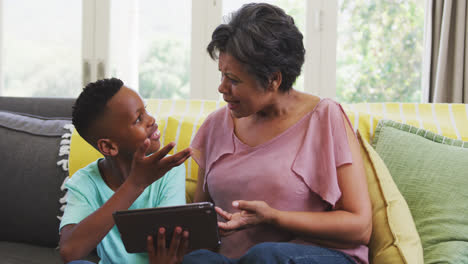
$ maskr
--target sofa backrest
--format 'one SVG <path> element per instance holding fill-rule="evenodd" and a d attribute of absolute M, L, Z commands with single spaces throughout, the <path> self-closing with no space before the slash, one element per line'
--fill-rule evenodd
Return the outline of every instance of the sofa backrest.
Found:
<path fill-rule="evenodd" d="M 43 246 L 56 247 L 58 243 L 58 229 L 60 220 L 56 217 L 61 215 L 60 209 L 62 205 L 59 200 L 66 194 L 61 190 L 61 186 L 68 173 L 68 168 L 64 167 L 68 159 L 68 150 L 66 144 L 71 135 L 68 128 L 71 124 L 71 109 L 74 99 L 39 98 L 22 98 L 0 97 L 0 176 L 1 180 L 0 189 L 0 240 L 4 241 L 28 243 Z"/>
<path fill-rule="evenodd" d="M 0 187 L 0 209 L 2 213 L 0 220 L 0 239 L 8 241 L 27 242 L 39 245 L 57 246 L 59 218 L 62 213 L 60 209 L 63 205 L 59 201 L 65 202 L 64 193 L 61 189 L 63 181 L 67 176 L 95 159 L 99 154 L 74 132 L 71 142 L 71 156 L 68 160 L 67 152 L 70 148 L 70 131 L 62 127 L 70 124 L 71 110 L 74 100 L 70 98 L 24 98 L 0 97 L 0 176 L 2 180 Z M 369 140 L 379 119 L 388 118 L 433 130 L 438 133 L 468 141 L 468 106 L 461 104 L 416 104 L 380 103 L 370 104 L 343 104 L 343 106 L 355 129 L 359 129 L 364 138 Z M 149 112 L 155 115 L 162 133 L 161 141 L 164 145 L 173 140 L 177 143 L 176 151 L 187 147 L 198 129 L 208 114 L 226 103 L 217 101 L 149 99 L 147 103 Z M 198 166 L 190 158 L 185 164 L 187 172 L 186 190 L 188 203 L 192 199 L 196 184 Z"/>
<path fill-rule="evenodd" d="M 355 130 L 359 130 L 363 138 L 370 142 L 379 119 L 389 119 L 432 130 L 445 136 L 468 141 L 468 104 L 426 104 L 404 103 L 359 103 L 357 104 L 343 104 L 344 109 L 350 120 Z M 174 153 L 189 146 L 196 132 L 207 116 L 213 111 L 225 105 L 225 102 L 210 100 L 183 100 L 150 99 L 146 101 L 148 111 L 156 117 L 161 133 L 161 144 L 164 145 L 174 140 L 177 145 L 170 153 Z M 88 145 L 76 132 L 72 136 L 69 164 L 71 176 L 76 171 L 102 155 Z M 191 158 L 185 162 L 186 172 L 186 194 L 187 202 L 191 202 L 195 191 L 197 178 L 198 166 Z"/>
<path fill-rule="evenodd" d="M 72 117 L 72 106 L 75 101 L 75 98 L 52 98 L 30 97 L 8 97 L 0 96 L 0 110 L 23 113 L 45 117 Z"/>
<path fill-rule="evenodd" d="M 468 139 L 468 104 L 423 103 L 359 103 L 355 104 L 342 104 L 355 129 L 359 129 L 360 132 L 368 142 L 372 139 L 377 125 L 380 120 L 387 119 L 429 130 L 433 132 L 450 138 L 467 141 Z"/>

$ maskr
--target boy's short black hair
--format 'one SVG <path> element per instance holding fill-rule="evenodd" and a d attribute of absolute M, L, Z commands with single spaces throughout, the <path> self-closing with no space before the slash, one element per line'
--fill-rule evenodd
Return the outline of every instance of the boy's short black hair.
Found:
<path fill-rule="evenodd" d="M 95 147 L 95 142 L 92 142 L 92 131 L 90 130 L 99 116 L 103 113 L 107 103 L 121 88 L 124 84 L 120 79 L 114 78 L 104 79 L 87 84 L 73 105 L 72 118 L 73 124 L 80 135 L 82 137 L 89 143 Z"/>

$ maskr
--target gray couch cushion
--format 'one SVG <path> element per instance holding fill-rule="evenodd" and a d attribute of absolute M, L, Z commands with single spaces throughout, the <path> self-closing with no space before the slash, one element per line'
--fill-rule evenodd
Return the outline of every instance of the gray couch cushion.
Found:
<path fill-rule="evenodd" d="M 50 264 L 62 264 L 63 262 L 61 259 L 59 251 L 55 248 L 48 248 L 37 246 L 18 243 L 4 242 L 0 242 L 0 249 L 1 263 L 18 264 L 22 264 L 26 263 L 33 264 L 41 264 L 45 263 Z"/>
<path fill-rule="evenodd" d="M 68 157 L 59 157 L 59 150 L 62 133 L 70 132 L 63 128 L 67 124 L 71 124 L 71 119 L 50 119 L 32 116 L 28 116 L 10 112 L 0 111 L 0 175 L 1 179 L 0 192 L 2 198 L 0 202 L 0 237 L 2 241 L 21 242 L 44 246 L 56 247 L 58 243 L 58 232 L 59 220 L 56 216 L 61 215 L 59 199 L 65 194 L 60 189 L 62 182 L 68 173 L 57 165 L 57 161 Z"/>
<path fill-rule="evenodd" d="M 50 248 L 37 246 L 18 243 L 4 242 L 0 242 L 0 263 L 15 264 L 62 264 L 63 262 L 61 259 L 59 251 L 55 248 Z M 93 262 L 98 263 L 99 259 L 96 254 L 91 254 L 84 260 L 88 260 Z"/>
<path fill-rule="evenodd" d="M 75 98 L 54 98 L 26 97 L 8 97 L 0 96 L 0 110 L 14 112 L 27 113 L 39 116 L 50 117 L 71 117 L 72 113 L 72 107 L 75 101 Z"/>

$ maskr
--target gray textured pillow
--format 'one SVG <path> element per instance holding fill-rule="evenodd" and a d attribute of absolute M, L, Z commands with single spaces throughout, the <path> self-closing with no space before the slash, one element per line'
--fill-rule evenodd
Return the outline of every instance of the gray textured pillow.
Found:
<path fill-rule="evenodd" d="M 43 246 L 57 247 L 59 220 L 56 216 L 61 215 L 59 199 L 65 194 L 60 189 L 61 184 L 68 173 L 58 166 L 57 162 L 65 157 L 59 157 L 59 152 L 61 136 L 68 131 L 63 127 L 72 121 L 68 118 L 46 118 L 9 112 L 0 111 L 0 175 L 1 179 L 0 190 L 0 238 L 5 241 L 30 243 Z"/>

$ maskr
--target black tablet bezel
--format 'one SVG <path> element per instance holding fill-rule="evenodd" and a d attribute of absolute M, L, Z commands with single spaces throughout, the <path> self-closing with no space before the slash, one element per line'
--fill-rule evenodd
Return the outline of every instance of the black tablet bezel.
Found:
<path fill-rule="evenodd" d="M 190 249 L 216 249 L 220 244 L 216 214 L 213 203 L 208 202 L 202 202 L 176 206 L 150 208 L 131 210 L 117 211 L 113 213 L 113 217 L 121 236 L 124 245 L 128 253 L 138 253 L 147 252 L 147 235 L 156 235 L 159 227 L 164 227 L 166 230 L 166 238 L 168 242 L 171 239 L 173 230 L 177 225 L 189 231 L 189 245 Z M 167 248 L 170 243 L 166 243 Z"/>

